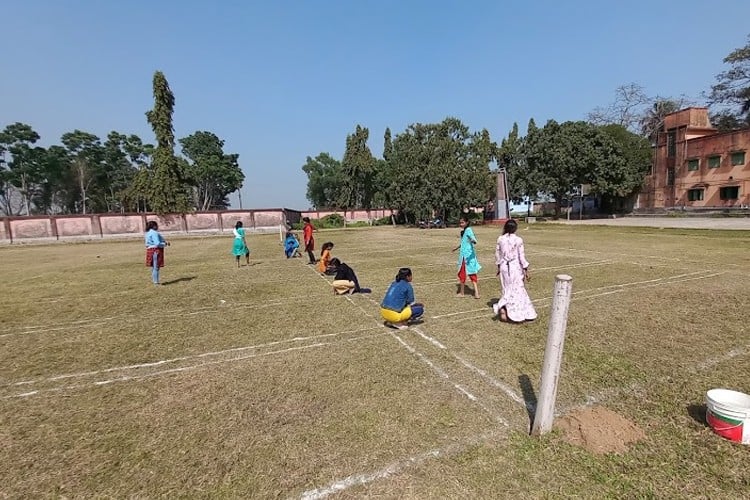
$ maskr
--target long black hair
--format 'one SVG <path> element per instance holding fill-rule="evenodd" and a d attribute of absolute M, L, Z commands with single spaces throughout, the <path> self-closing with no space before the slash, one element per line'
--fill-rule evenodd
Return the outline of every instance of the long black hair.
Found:
<path fill-rule="evenodd" d="M 403 280 L 407 280 L 412 274 L 412 272 L 410 268 L 403 267 L 405 268 L 400 268 L 395 278 L 395 281 L 398 282 Z"/>
<path fill-rule="evenodd" d="M 518 226 L 517 222 L 513 219 L 509 219 L 504 225 L 503 230 L 503 234 L 508 234 L 508 233 L 512 234 L 516 232 Z"/>
<path fill-rule="evenodd" d="M 243 225 L 242 221 L 237 221 L 235 225 L 235 229 L 238 229 L 243 227 Z"/>
<path fill-rule="evenodd" d="M 326 250 L 331 250 L 334 246 L 333 242 L 324 242 L 321 248 L 321 257 L 325 251 Z"/>
<path fill-rule="evenodd" d="M 469 216 L 463 216 L 458 220 L 462 220 L 466 222 L 466 227 L 461 230 L 460 235 L 461 239 L 463 237 L 465 232 L 465 228 L 470 226 L 470 221 L 468 217 Z"/>

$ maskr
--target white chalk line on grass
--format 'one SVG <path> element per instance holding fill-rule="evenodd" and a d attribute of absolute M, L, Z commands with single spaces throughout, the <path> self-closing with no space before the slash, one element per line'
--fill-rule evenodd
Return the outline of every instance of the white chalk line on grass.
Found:
<path fill-rule="evenodd" d="M 692 264 L 699 264 L 705 266 L 715 266 L 717 262 L 710 262 L 699 260 L 672 257 L 668 257 L 657 255 L 637 255 L 607 251 L 592 250 L 556 247 L 542 245 L 543 248 L 548 248 L 568 251 L 569 255 L 577 253 L 587 253 L 604 254 L 608 256 L 615 255 L 632 258 L 637 260 L 646 259 L 651 259 L 672 262 L 689 265 Z M 721 262 L 721 266 L 742 267 L 744 265 L 731 262 Z M 640 261 L 639 265 L 652 265 L 654 264 L 647 263 Z"/>
<path fill-rule="evenodd" d="M 450 384 L 461 394 L 471 401 L 477 404 L 491 416 L 496 421 L 504 426 L 508 427 L 509 423 L 499 415 L 487 406 L 468 390 L 459 384 L 453 382 L 447 372 L 440 367 L 423 353 L 412 346 L 405 341 L 394 332 L 391 332 L 391 336 L 397 340 L 408 352 L 415 356 L 429 367 L 441 378 L 445 380 Z M 446 348 L 436 340 L 419 331 L 418 328 L 412 327 L 408 330 L 414 330 L 417 334 L 421 336 L 437 347 Z M 374 317 L 357 304 L 354 304 L 369 317 L 376 321 Z M 372 303 L 379 307 L 379 304 L 368 294 L 366 298 Z M 318 274 L 329 286 L 331 284 L 326 277 Z M 345 295 L 353 305 L 354 303 L 350 296 Z"/>
<path fill-rule="evenodd" d="M 486 371 L 474 365 L 460 356 L 454 353 L 451 354 L 463 365 L 480 376 L 486 381 L 496 388 L 499 389 L 515 402 L 527 408 L 530 406 L 525 401 L 513 388 L 489 375 Z"/>
<path fill-rule="evenodd" d="M 603 260 L 599 261 L 595 261 L 575 264 L 562 265 L 549 267 L 535 268 L 532 270 L 535 272 L 566 269 L 573 269 L 597 266 L 610 264 L 614 261 L 608 260 Z M 456 279 L 444 280 L 420 283 L 417 285 L 420 287 L 430 286 L 435 285 L 457 283 Z M 479 278 L 480 281 L 499 281 L 499 276 L 487 276 Z"/>
<path fill-rule="evenodd" d="M 248 310 L 279 306 L 287 303 L 292 300 L 309 298 L 308 294 L 288 298 L 271 300 L 262 302 L 232 302 L 220 303 L 216 305 L 185 308 L 168 309 L 163 311 L 158 311 L 148 314 L 136 314 L 130 313 L 107 317 L 93 318 L 49 325 L 29 325 L 21 327 L 25 331 L 17 331 L 9 329 L 0 330 L 0 338 L 22 335 L 29 335 L 43 333 L 50 333 L 77 328 L 95 327 L 104 325 L 114 320 L 125 320 L 125 322 L 130 323 L 150 318 L 158 319 L 206 314 L 229 308 L 233 310 L 241 309 Z"/>
<path fill-rule="evenodd" d="M 36 384 L 40 383 L 57 381 L 66 379 L 92 376 L 107 373 L 122 371 L 135 370 L 160 366 L 168 364 L 210 357 L 220 356 L 250 350 L 256 350 L 291 343 L 310 341 L 373 330 L 380 328 L 385 328 L 381 325 L 374 327 L 370 327 L 325 334 L 302 337 L 297 337 L 260 344 L 238 347 L 216 351 L 207 352 L 198 354 L 136 364 L 113 367 L 97 370 L 57 375 L 45 378 L 3 384 L 1 387 L 5 387 Z"/>
<path fill-rule="evenodd" d="M 619 290 L 602 294 L 591 295 L 591 297 L 606 295 L 629 289 L 634 289 L 645 288 L 637 285 L 649 284 L 653 283 L 661 285 L 667 285 L 673 283 L 677 283 L 683 281 L 676 279 L 688 276 L 692 276 L 698 274 L 708 272 L 704 270 L 695 272 L 648 280 L 610 285 L 575 291 L 571 294 L 574 296 L 594 291 L 610 289 L 614 288 Z M 486 311 L 486 306 L 485 308 L 462 311 L 433 316 L 432 319 L 439 319 L 468 314 Z M 536 304 L 553 299 L 551 297 L 544 297 L 531 301 Z M 694 279 L 701 279 L 718 276 L 724 272 L 697 277 Z"/>
<path fill-rule="evenodd" d="M 426 334 L 418 327 L 412 327 L 411 330 L 418 334 L 421 337 L 426 340 L 440 349 L 446 349 L 446 347 L 436 339 Z"/>
<path fill-rule="evenodd" d="M 600 404 L 626 393 L 637 391 L 642 391 L 646 389 L 642 383 L 638 382 L 634 382 L 624 387 L 606 388 L 592 394 L 586 395 L 584 404 L 574 404 L 565 407 L 555 414 L 565 414 L 577 408 L 590 406 L 596 404 Z M 688 370 L 688 373 L 692 373 L 704 371 L 712 368 L 723 362 L 732 360 L 732 359 L 750 354 L 750 343 L 746 345 L 734 348 L 719 356 L 709 358 L 697 364 Z M 661 382 L 667 379 L 662 377 L 657 381 Z"/>
<path fill-rule="evenodd" d="M 355 342 L 383 336 L 387 332 L 382 332 L 374 334 L 341 340 L 334 342 L 319 342 L 307 345 L 291 347 L 283 349 L 261 353 L 256 353 L 224 359 L 208 361 L 187 366 L 174 368 L 138 375 L 124 375 L 119 377 L 60 387 L 42 389 L 21 393 L 3 396 L 2 399 L 22 398 L 47 393 L 103 386 L 115 383 L 143 380 L 156 377 L 177 373 L 181 373 L 219 364 L 229 363 L 251 359 L 292 352 L 333 345 L 346 342 Z"/>
<path fill-rule="evenodd" d="M 326 486 L 306 491 L 301 494 L 301 500 L 319 500 L 356 486 L 360 486 L 393 476 L 411 467 L 419 465 L 429 460 L 458 454 L 472 447 L 492 440 L 501 434 L 496 431 L 469 438 L 463 442 L 451 444 L 441 448 L 431 450 L 393 463 L 379 470 L 369 473 L 355 474 L 336 481 Z"/>
<path fill-rule="evenodd" d="M 447 381 L 460 393 L 473 402 L 477 404 L 484 410 L 497 422 L 506 427 L 510 427 L 509 423 L 494 411 L 488 407 L 473 394 L 459 384 L 453 382 L 448 374 L 425 355 L 409 344 L 394 332 L 390 333 L 406 350 L 415 356 L 429 367 L 442 378 Z"/>

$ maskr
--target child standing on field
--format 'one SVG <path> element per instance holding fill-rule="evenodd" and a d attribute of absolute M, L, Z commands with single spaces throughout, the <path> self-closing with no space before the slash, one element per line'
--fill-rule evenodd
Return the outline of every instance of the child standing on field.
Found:
<path fill-rule="evenodd" d="M 237 221 L 233 230 L 234 238 L 233 248 L 232 252 L 236 258 L 237 267 L 240 268 L 240 257 L 244 255 L 247 265 L 249 265 L 249 259 L 250 251 L 246 244 L 245 235 L 245 231 L 243 227 L 243 223 L 241 221 Z"/>
<path fill-rule="evenodd" d="M 468 275 L 474 287 L 474 299 L 480 299 L 477 274 L 481 268 L 477 258 L 474 246 L 477 242 L 468 218 L 464 216 L 459 220 L 459 225 L 462 229 L 460 234 L 461 240 L 459 245 L 451 251 L 455 252 L 459 249 L 458 266 L 458 270 L 459 290 L 456 296 L 463 297 L 465 294 L 465 283 Z"/>
<path fill-rule="evenodd" d="M 516 235 L 517 225 L 515 220 L 510 219 L 505 223 L 502 235 L 498 238 L 496 248 L 496 256 L 497 274 L 500 278 L 502 290 L 502 296 L 497 304 L 493 305 L 493 310 L 499 317 L 501 321 L 516 322 L 531 321 L 537 318 L 537 313 L 526 290 L 524 283 L 530 280 L 529 263 L 526 259 L 523 239 Z"/>
<path fill-rule="evenodd" d="M 314 228 L 311 223 L 309 217 L 303 217 L 304 226 L 303 227 L 303 238 L 305 247 L 305 251 L 308 255 L 309 259 L 309 264 L 313 266 L 316 262 L 314 255 L 314 239 L 313 234 Z"/>
<path fill-rule="evenodd" d="M 146 265 L 152 269 L 152 279 L 155 286 L 160 285 L 160 268 L 165 266 L 164 247 L 170 245 L 158 231 L 158 225 L 156 221 L 149 221 L 147 224 L 147 231 L 145 234 L 146 258 Z"/>

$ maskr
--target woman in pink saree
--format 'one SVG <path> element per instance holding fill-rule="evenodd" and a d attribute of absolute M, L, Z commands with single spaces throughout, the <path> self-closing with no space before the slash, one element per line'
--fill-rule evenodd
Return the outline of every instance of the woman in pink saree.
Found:
<path fill-rule="evenodd" d="M 525 288 L 524 282 L 530 280 L 528 269 L 529 264 L 525 257 L 523 240 L 515 234 L 517 229 L 517 223 L 511 219 L 506 222 L 503 229 L 503 234 L 497 239 L 496 252 L 497 275 L 499 275 L 502 288 L 502 296 L 497 304 L 492 308 L 502 321 L 520 322 L 533 320 L 537 318 L 537 314 Z"/>

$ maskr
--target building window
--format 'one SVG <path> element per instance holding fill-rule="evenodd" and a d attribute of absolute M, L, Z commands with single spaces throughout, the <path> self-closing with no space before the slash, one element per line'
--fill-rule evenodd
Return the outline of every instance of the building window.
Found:
<path fill-rule="evenodd" d="M 699 159 L 689 159 L 687 163 L 687 167 L 688 171 L 695 171 L 699 170 Z"/>
<path fill-rule="evenodd" d="M 673 130 L 668 131 L 667 138 L 667 157 L 676 157 L 676 129 L 671 129 Z"/>
<path fill-rule="evenodd" d="M 708 168 L 716 168 L 720 167 L 721 163 L 721 156 L 711 156 L 709 157 L 708 158 Z"/>
<path fill-rule="evenodd" d="M 739 186 L 729 186 L 727 187 L 720 187 L 720 200 L 735 200 L 739 198 Z"/>
<path fill-rule="evenodd" d="M 675 169 L 673 168 L 668 168 L 667 171 L 667 186 L 674 186 L 675 182 Z"/>
<path fill-rule="evenodd" d="M 704 190 L 702 189 L 690 189 L 687 193 L 688 201 L 702 201 L 704 198 Z"/>
<path fill-rule="evenodd" d="M 742 152 L 735 152 L 731 153 L 731 165 L 734 166 L 740 165 L 744 165 L 745 161 L 745 153 L 744 151 Z"/>

